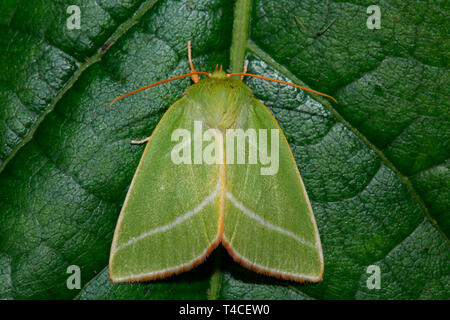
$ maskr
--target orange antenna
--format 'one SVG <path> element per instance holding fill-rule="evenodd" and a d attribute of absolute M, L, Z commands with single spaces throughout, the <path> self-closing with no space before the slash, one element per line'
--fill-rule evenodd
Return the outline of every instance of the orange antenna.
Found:
<path fill-rule="evenodd" d="M 188 59 L 190 68 L 190 72 L 192 73 L 196 72 L 196 71 L 193 64 L 192 57 L 191 41 L 188 41 Z M 199 81 L 199 77 L 198 74 L 193 74 L 192 77 L 193 82 L 196 83 Z"/>
<path fill-rule="evenodd" d="M 239 76 L 237 75 L 244 76 L 248 76 L 258 78 L 264 80 L 280 83 L 294 87 L 313 93 L 326 97 L 332 100 L 337 104 L 338 104 L 337 100 L 331 96 L 317 91 L 312 89 L 307 88 L 302 86 L 291 83 L 281 80 L 270 78 L 252 74 L 244 73 L 231 73 L 226 75 L 228 76 L 226 77 L 235 76 L 233 75 Z"/>
<path fill-rule="evenodd" d="M 216 64 L 214 71 L 215 72 L 217 72 L 218 66 L 218 64 Z"/>
<path fill-rule="evenodd" d="M 190 76 L 197 75 L 201 74 L 210 76 L 212 74 L 205 72 L 194 71 L 186 74 L 167 79 L 163 80 L 157 82 L 143 87 L 127 93 L 123 95 L 112 100 L 109 106 L 111 107 L 113 103 L 128 96 L 132 95 L 139 92 L 158 85 L 161 84 L 175 80 Z"/>

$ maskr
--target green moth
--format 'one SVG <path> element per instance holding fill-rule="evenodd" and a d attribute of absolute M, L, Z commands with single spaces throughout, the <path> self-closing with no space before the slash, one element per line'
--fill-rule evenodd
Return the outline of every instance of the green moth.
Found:
<path fill-rule="evenodd" d="M 114 99 L 112 103 L 134 93 L 162 83 L 190 76 L 195 83 L 186 90 L 182 98 L 169 108 L 149 138 L 134 143 L 148 142 L 132 181 L 117 223 L 111 249 L 109 265 L 110 278 L 114 282 L 130 282 L 157 279 L 186 271 L 199 264 L 221 243 L 235 260 L 245 267 L 263 274 L 296 281 L 321 281 L 324 267 L 323 256 L 319 234 L 307 194 L 289 146 L 277 122 L 268 109 L 253 96 L 251 89 L 242 82 L 244 75 L 283 83 L 333 98 L 324 94 L 292 84 L 246 73 L 246 65 L 243 73 L 227 74 L 220 69 L 211 74 L 194 70 L 189 42 L 189 55 L 190 73 L 155 83 Z M 199 74 L 208 75 L 205 79 L 199 80 Z M 230 77 L 240 75 L 240 80 Z"/>

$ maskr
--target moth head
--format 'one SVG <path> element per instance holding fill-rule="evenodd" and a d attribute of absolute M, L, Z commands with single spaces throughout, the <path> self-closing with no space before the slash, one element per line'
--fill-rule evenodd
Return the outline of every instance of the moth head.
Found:
<path fill-rule="evenodd" d="M 212 73 L 210 77 L 216 79 L 225 79 L 227 78 L 227 74 L 221 69 L 219 70 L 217 72 L 217 70 Z"/>

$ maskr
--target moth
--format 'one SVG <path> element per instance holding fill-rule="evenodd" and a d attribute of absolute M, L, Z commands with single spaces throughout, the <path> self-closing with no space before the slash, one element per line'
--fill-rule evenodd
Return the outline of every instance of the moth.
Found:
<path fill-rule="evenodd" d="M 211 73 L 196 71 L 191 58 L 191 43 L 188 42 L 189 73 L 154 83 L 114 99 L 111 104 L 130 95 L 157 85 L 190 76 L 194 83 L 185 91 L 184 95 L 167 110 L 149 138 L 132 142 L 147 144 L 130 186 L 117 223 L 112 243 L 109 264 L 110 279 L 115 283 L 141 281 L 163 278 L 189 270 L 202 262 L 221 243 L 233 259 L 245 267 L 260 273 L 288 280 L 317 282 L 322 280 L 324 264 L 320 237 L 309 199 L 288 143 L 276 120 L 268 109 L 254 97 L 252 91 L 242 80 L 247 76 L 282 83 L 334 99 L 328 95 L 290 83 L 247 73 L 247 63 L 242 73 L 225 73 L 221 68 Z M 207 75 L 201 80 L 200 75 Z"/>

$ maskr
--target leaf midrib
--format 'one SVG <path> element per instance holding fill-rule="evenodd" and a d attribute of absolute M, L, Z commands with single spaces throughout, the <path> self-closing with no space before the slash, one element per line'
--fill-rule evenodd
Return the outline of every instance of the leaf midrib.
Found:
<path fill-rule="evenodd" d="M 234 13 L 234 17 L 232 33 L 232 42 L 230 50 L 230 67 L 233 72 L 242 72 L 243 64 L 244 66 L 245 53 L 247 49 L 247 45 L 249 32 L 250 16 L 250 8 L 251 0 L 237 0 L 235 4 Z M 218 299 L 222 273 L 220 269 L 220 254 L 216 255 L 215 268 L 214 272 L 210 280 L 210 286 L 208 292 L 208 299 L 213 300 Z"/>

